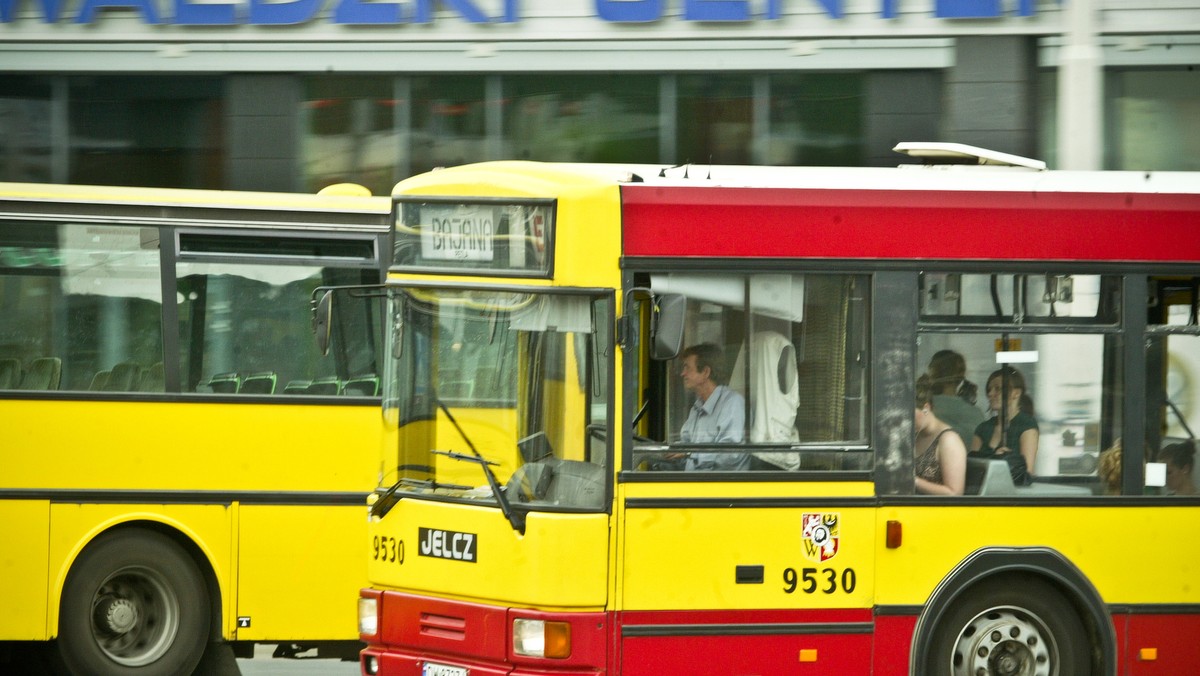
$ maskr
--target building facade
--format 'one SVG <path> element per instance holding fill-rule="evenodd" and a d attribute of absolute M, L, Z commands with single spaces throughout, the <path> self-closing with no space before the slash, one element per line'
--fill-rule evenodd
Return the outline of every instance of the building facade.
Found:
<path fill-rule="evenodd" d="M 0 0 L 0 180 L 268 190 L 313 191 L 331 183 L 357 181 L 382 194 L 403 177 L 434 167 L 488 159 L 878 166 L 900 161 L 890 149 L 897 141 L 956 141 L 1046 160 L 1052 167 L 1200 171 L 1200 2 L 1193 0 L 201 0 Z"/>

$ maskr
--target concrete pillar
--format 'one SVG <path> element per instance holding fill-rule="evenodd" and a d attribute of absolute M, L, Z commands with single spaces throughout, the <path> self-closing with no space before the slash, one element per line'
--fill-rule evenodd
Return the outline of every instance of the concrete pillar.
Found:
<path fill-rule="evenodd" d="M 1064 31 L 1063 45 L 1060 51 L 1058 74 L 1057 139 L 1057 169 L 1096 170 L 1103 168 L 1103 118 L 1102 53 L 1098 41 L 1095 11 L 1092 0 L 1071 0 L 1063 6 Z"/>
<path fill-rule="evenodd" d="M 944 90 L 942 137 L 939 141 L 964 143 L 1027 157 L 1035 157 L 1037 136 L 1035 127 L 1036 81 L 1036 39 L 1028 36 L 964 36 L 956 39 L 955 64 L 947 74 Z"/>
<path fill-rule="evenodd" d="M 227 133 L 226 180 L 228 189 L 290 192 L 303 190 L 299 151 L 301 130 L 298 123 L 303 94 L 301 80 L 294 75 L 235 75 L 228 76 L 226 124 Z"/>
<path fill-rule="evenodd" d="M 864 130 L 865 166 L 895 166 L 902 163 L 912 163 L 913 160 L 890 150 L 899 142 L 944 141 L 939 132 L 939 123 L 942 113 L 942 80 L 939 73 L 928 71 L 880 71 L 867 74 Z"/>

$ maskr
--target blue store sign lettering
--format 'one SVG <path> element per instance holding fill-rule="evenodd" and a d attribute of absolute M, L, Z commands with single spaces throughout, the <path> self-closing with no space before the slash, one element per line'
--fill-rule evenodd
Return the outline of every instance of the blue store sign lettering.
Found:
<path fill-rule="evenodd" d="M 78 9 L 71 17 L 66 11 L 67 0 L 0 0 L 0 23 L 13 23 L 21 3 L 32 3 L 41 9 L 41 20 L 45 23 L 71 22 L 85 24 L 96 22 L 104 10 L 117 9 L 137 12 L 144 23 L 207 26 L 247 24 L 252 25 L 294 25 L 314 21 L 329 2 L 332 10 L 331 19 L 334 24 L 381 25 L 433 22 L 435 5 L 447 9 L 466 22 L 476 24 L 520 22 L 519 0 L 400 0 L 393 2 L 374 0 L 248 0 L 220 3 L 179 0 L 79 0 Z M 816 3 L 829 18 L 839 19 L 844 16 L 844 0 L 594 0 L 595 14 L 600 20 L 615 24 L 656 22 L 667 18 L 667 11 L 682 2 L 682 20 L 697 22 L 745 22 L 781 19 L 785 3 Z M 958 19 L 1000 18 L 1011 15 L 1030 16 L 1035 13 L 1036 0 L 1016 0 L 1015 13 L 1006 10 L 1013 0 L 919 0 L 928 6 L 934 18 Z M 879 0 L 879 17 L 896 18 L 901 1 L 911 8 L 918 0 Z"/>

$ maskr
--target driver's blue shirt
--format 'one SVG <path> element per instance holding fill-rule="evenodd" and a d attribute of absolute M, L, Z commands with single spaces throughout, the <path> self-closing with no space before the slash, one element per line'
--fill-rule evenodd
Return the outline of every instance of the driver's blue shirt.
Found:
<path fill-rule="evenodd" d="M 745 400 L 740 394 L 723 385 L 718 385 L 705 402 L 696 399 L 681 430 L 680 440 L 684 443 L 702 444 L 707 443 L 721 443 L 738 444 L 743 442 L 745 433 Z M 686 465 L 687 470 L 743 471 L 750 469 L 750 455 L 746 453 L 705 453 L 690 453 Z"/>

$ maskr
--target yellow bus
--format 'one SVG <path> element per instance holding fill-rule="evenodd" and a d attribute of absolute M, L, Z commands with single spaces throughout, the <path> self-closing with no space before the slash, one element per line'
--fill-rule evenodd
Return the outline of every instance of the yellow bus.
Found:
<path fill-rule="evenodd" d="M 317 286 L 378 284 L 391 252 L 387 197 L 253 193 L 0 183 L 0 599 L 0 654 L 31 646 L 49 654 L 54 674 L 190 674 L 197 664 L 227 665 L 259 642 L 280 643 L 279 654 L 313 649 L 344 656 L 358 653 L 353 595 L 366 579 L 360 549 L 365 533 L 363 502 L 380 480 L 379 385 L 382 326 L 379 301 L 346 297 L 328 358 L 312 345 L 310 297 Z"/>
<path fill-rule="evenodd" d="M 358 598 L 363 673 L 444 676 L 499 674 L 771 674 L 978 675 L 1181 674 L 1200 664 L 1200 509 L 1192 437 L 1200 415 L 1200 175 L 1182 173 L 1049 171 L 1038 161 L 955 144 L 903 144 L 896 149 L 919 159 L 894 168 L 648 167 L 496 162 L 446 169 L 407 179 L 393 190 L 395 241 L 387 285 L 388 340 L 383 399 L 386 445 L 400 451 L 372 499 L 366 544 L 370 584 Z"/>

